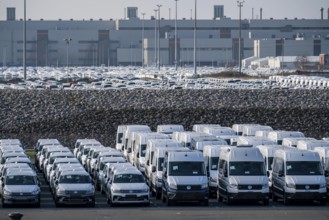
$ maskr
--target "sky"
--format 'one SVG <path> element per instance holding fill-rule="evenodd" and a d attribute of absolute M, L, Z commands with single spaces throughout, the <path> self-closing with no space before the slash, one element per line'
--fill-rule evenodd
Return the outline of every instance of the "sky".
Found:
<path fill-rule="evenodd" d="M 141 13 L 145 13 L 145 19 L 149 19 L 154 13 L 155 5 L 162 5 L 161 10 L 161 17 L 168 19 L 169 17 L 174 20 L 175 4 L 175 0 L 26 0 L 27 15 L 27 19 L 37 20 L 41 19 L 48 20 L 57 20 L 60 18 L 64 20 L 72 19 L 77 20 L 101 19 L 105 20 L 112 19 L 124 19 L 124 9 L 127 7 L 138 7 L 138 13 L 141 18 Z M 259 18 L 260 8 L 263 10 L 263 19 L 282 19 L 286 18 L 291 19 L 295 18 L 316 19 L 320 19 L 320 8 L 324 7 L 324 19 L 328 17 L 329 0 L 245 0 L 242 9 L 242 19 L 251 19 L 254 13 L 254 19 Z M 224 15 L 233 19 L 239 19 L 239 10 L 236 0 L 197 0 L 197 14 L 198 19 L 213 19 L 213 5 L 224 5 Z M 0 20 L 6 20 L 6 7 L 16 7 L 16 19 L 23 18 L 23 0 L 0 0 Z M 178 0 L 178 19 L 184 18 L 191 19 L 191 11 L 194 15 L 194 7 L 195 1 L 191 0 Z"/>

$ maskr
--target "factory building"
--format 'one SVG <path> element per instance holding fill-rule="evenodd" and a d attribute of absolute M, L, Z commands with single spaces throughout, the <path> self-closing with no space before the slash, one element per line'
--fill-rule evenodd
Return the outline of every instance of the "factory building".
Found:
<path fill-rule="evenodd" d="M 127 7 L 124 19 L 114 20 L 61 20 L 27 20 L 27 66 L 92 66 L 107 65 L 111 66 L 130 65 L 141 65 L 152 66 L 157 62 L 164 66 L 171 66 L 175 64 L 175 19 L 155 19 L 154 17 L 142 19 L 138 16 L 138 7 Z M 328 54 L 329 30 L 328 19 L 284 19 L 278 20 L 261 18 L 263 19 L 243 19 L 241 23 L 241 55 L 242 59 L 255 56 L 260 58 L 270 56 L 318 56 L 322 54 Z M 239 50 L 239 32 L 240 24 L 239 20 L 225 17 L 224 6 L 215 5 L 213 19 L 197 21 L 197 34 L 196 61 L 198 66 L 232 66 L 238 64 Z M 0 21 L 0 65 L 13 66 L 21 66 L 23 62 L 23 20 L 16 20 L 15 9 L 11 8 L 7 10 L 7 20 Z M 180 66 L 193 65 L 194 47 L 194 20 L 180 18 L 177 22 L 177 61 Z M 64 42 L 68 38 L 73 40 L 69 42 Z M 158 45 L 160 45 L 160 52 L 158 52 Z M 160 43 L 158 43 L 158 37 L 160 37 Z"/>

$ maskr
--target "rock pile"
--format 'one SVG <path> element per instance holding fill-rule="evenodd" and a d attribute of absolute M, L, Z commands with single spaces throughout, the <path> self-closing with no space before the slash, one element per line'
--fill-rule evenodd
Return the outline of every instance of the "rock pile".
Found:
<path fill-rule="evenodd" d="M 19 91 L 3 90 L 0 93 L 0 138 L 18 138 L 28 147 L 32 147 L 39 138 L 58 138 L 64 145 L 72 147 L 77 138 L 95 138 L 105 145 L 114 146 L 117 126 L 121 124 L 147 124 L 155 131 L 157 124 L 183 124 L 186 130 L 191 130 L 194 123 L 218 123 L 224 126 L 231 126 L 235 123 L 257 123 L 271 126 L 277 130 L 296 130 L 304 132 L 306 136 L 318 138 L 329 136 L 329 96 L 327 91 L 321 90 L 160 90 L 130 90 L 96 91 L 33 91 L 23 90 Z"/>

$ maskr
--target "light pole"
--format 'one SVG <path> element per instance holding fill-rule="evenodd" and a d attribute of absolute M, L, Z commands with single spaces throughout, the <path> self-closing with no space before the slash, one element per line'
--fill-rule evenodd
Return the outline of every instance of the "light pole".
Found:
<path fill-rule="evenodd" d="M 142 24 L 142 42 L 141 46 L 142 48 L 142 67 L 144 67 L 144 28 L 145 30 L 144 23 L 144 18 L 146 13 L 142 13 L 142 19 L 143 17 Z"/>
<path fill-rule="evenodd" d="M 197 13 L 197 0 L 195 0 L 195 11 L 194 26 L 194 76 L 198 75 L 197 74 L 196 58 L 196 50 L 197 42 L 196 29 Z"/>
<path fill-rule="evenodd" d="M 155 64 L 157 68 L 157 11 L 159 10 L 155 9 L 154 8 L 155 15 L 154 19 L 155 23 L 155 35 L 154 39 L 155 45 L 155 50 L 154 52 L 155 56 L 154 54 L 155 60 Z"/>
<path fill-rule="evenodd" d="M 24 0 L 24 14 L 23 31 L 23 64 L 24 80 L 28 79 L 27 78 L 26 71 L 26 0 Z"/>
<path fill-rule="evenodd" d="M 241 73 L 241 9 L 243 6 L 244 0 L 242 1 L 237 1 L 237 2 L 239 9 L 239 52 L 238 57 L 239 61 L 238 59 L 239 65 L 239 73 Z"/>
<path fill-rule="evenodd" d="M 177 60 L 177 2 L 180 0 L 175 0 L 176 7 L 175 8 L 175 62 L 174 60 L 175 64 L 175 69 L 177 72 L 178 67 Z"/>
<path fill-rule="evenodd" d="M 160 20 L 161 22 L 160 7 L 161 9 L 162 5 L 157 5 L 158 9 L 158 68 L 160 71 L 160 61 L 161 63 L 160 58 Z"/>
<path fill-rule="evenodd" d="M 69 44 L 71 40 L 72 42 L 72 39 L 70 38 L 66 38 L 62 39 L 64 40 L 67 46 L 67 69 L 69 66 Z"/>

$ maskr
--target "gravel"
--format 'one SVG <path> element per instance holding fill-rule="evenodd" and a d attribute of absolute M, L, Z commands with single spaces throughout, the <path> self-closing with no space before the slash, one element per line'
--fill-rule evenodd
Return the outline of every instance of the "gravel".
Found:
<path fill-rule="evenodd" d="M 270 126 L 277 130 L 295 130 L 304 132 L 306 136 L 317 138 L 329 136 L 329 94 L 323 90 L 168 90 L 121 90 L 99 91 L 57 91 L 1 90 L 0 95 L 0 138 L 19 138 L 27 148 L 32 148 L 39 138 L 56 138 L 66 146 L 72 147 L 78 138 L 95 138 L 105 145 L 114 146 L 117 126 L 123 124 L 147 124 L 155 131 L 157 124 L 182 124 L 186 130 L 191 130 L 194 123 L 218 123 L 224 126 L 231 126 L 235 123 L 257 123 Z"/>

